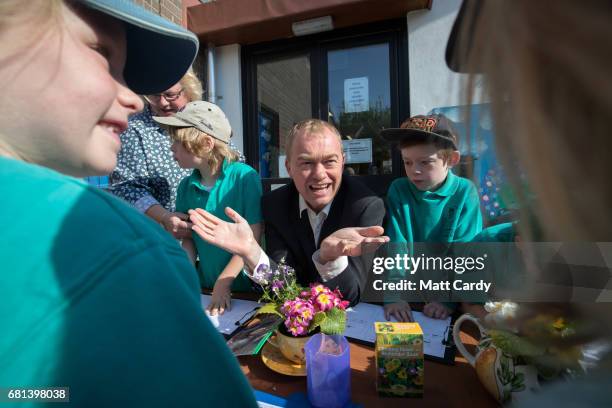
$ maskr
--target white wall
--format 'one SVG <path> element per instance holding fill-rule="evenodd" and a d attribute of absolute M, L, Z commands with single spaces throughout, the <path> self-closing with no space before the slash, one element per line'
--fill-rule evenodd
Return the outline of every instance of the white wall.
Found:
<path fill-rule="evenodd" d="M 232 142 L 244 153 L 242 97 L 241 66 L 241 49 L 239 43 L 220 47 L 215 49 L 215 59 L 216 91 L 217 103 L 227 115 L 233 130 Z"/>
<path fill-rule="evenodd" d="M 457 74 L 448 69 L 445 62 L 445 51 L 448 38 L 457 13 L 461 4 L 461 0 L 433 0 L 432 9 L 415 11 L 407 14 L 410 103 L 410 115 L 425 114 L 436 107 L 463 105 L 465 101 L 460 92 L 461 87 L 465 82 L 468 76 L 461 74 Z M 479 103 L 481 98 L 477 98 L 473 103 Z"/>

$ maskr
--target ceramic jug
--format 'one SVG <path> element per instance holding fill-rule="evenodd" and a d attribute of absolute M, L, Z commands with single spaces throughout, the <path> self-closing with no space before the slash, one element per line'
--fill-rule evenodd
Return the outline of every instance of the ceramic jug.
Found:
<path fill-rule="evenodd" d="M 534 366 L 524 365 L 515 365 L 514 359 L 492 343 L 480 321 L 470 314 L 465 314 L 458 318 L 453 329 L 453 337 L 458 350 L 475 369 L 478 377 L 485 388 L 497 401 L 504 402 L 510 399 L 516 400 L 520 398 L 522 393 L 529 393 L 539 388 L 537 377 L 537 371 Z M 479 328 L 480 338 L 476 354 L 472 354 L 467 350 L 460 337 L 460 329 L 462 324 L 467 321 L 472 322 Z"/>

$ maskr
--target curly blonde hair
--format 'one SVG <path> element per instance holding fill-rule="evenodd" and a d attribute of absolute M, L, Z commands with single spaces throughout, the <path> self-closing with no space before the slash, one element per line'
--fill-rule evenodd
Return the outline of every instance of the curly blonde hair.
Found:
<path fill-rule="evenodd" d="M 167 129 L 172 141 L 181 143 L 187 151 L 196 156 L 205 159 L 213 175 L 218 174 L 225 158 L 230 162 L 234 162 L 239 160 L 239 156 L 234 150 L 230 149 L 229 144 L 221 141 L 193 127 L 171 127 Z M 205 147 L 208 140 L 212 140 L 214 144 L 212 150 L 206 151 Z"/>
<path fill-rule="evenodd" d="M 202 100 L 203 91 L 203 87 L 201 82 L 195 73 L 192 66 L 188 70 L 179 82 L 184 90 L 185 95 L 190 102 Z"/>

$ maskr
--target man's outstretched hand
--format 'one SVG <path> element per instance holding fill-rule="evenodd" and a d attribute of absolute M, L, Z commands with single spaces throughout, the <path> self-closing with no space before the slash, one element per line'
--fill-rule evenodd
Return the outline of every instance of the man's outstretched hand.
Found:
<path fill-rule="evenodd" d="M 381 245 L 389 241 L 389 237 L 383 236 L 384 230 L 381 226 L 373 226 L 369 227 L 354 227 L 344 228 L 336 231 L 323 240 L 320 247 L 320 259 L 323 264 L 334 260 L 342 256 L 360 256 L 362 253 L 374 251 Z"/>
<path fill-rule="evenodd" d="M 204 240 L 229 252 L 241 256 L 246 256 L 254 243 L 256 244 L 252 230 L 247 221 L 231 208 L 227 207 L 225 212 L 234 223 L 227 222 L 200 208 L 193 210 L 189 210 L 189 217 L 193 225 L 193 230 Z"/>

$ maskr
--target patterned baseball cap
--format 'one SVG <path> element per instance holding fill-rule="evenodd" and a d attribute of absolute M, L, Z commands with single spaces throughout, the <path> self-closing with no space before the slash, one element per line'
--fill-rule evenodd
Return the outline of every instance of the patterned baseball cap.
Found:
<path fill-rule="evenodd" d="M 449 147 L 457 150 L 458 146 L 456 134 L 451 121 L 445 116 L 441 114 L 433 114 L 431 115 L 419 115 L 408 118 L 401 124 L 400 128 L 392 128 L 384 129 L 379 133 L 384 139 L 390 142 L 400 142 L 406 140 L 413 140 L 433 143 L 437 140 L 441 141 Z"/>

